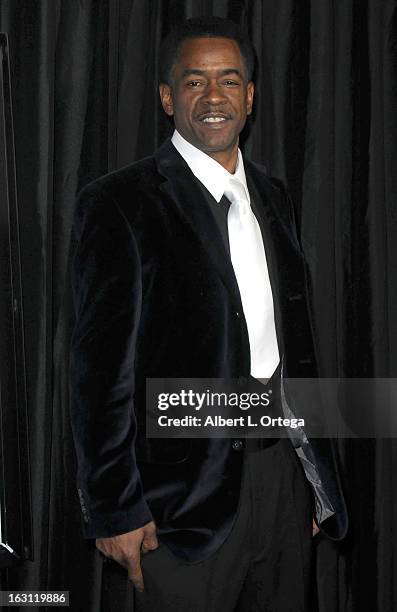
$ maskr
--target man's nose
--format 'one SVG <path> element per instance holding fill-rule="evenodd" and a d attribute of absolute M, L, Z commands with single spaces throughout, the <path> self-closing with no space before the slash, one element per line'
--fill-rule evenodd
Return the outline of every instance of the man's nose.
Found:
<path fill-rule="evenodd" d="M 205 102 L 214 105 L 224 102 L 226 99 L 223 91 L 219 84 L 215 82 L 209 82 L 205 90 L 203 97 Z"/>

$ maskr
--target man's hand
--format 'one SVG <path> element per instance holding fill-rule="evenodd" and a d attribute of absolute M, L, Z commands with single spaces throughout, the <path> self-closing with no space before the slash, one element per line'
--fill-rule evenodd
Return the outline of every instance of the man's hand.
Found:
<path fill-rule="evenodd" d="M 144 591 L 144 585 L 140 561 L 141 552 L 144 553 L 154 550 L 158 547 L 155 522 L 151 521 L 142 527 L 133 531 L 120 535 L 107 538 L 100 538 L 96 539 L 96 546 L 101 553 L 107 557 L 112 559 L 122 565 L 128 572 L 129 577 L 138 591 Z"/>
<path fill-rule="evenodd" d="M 320 531 L 320 529 L 316 523 L 314 519 L 312 521 L 312 536 L 313 536 L 317 535 Z"/>

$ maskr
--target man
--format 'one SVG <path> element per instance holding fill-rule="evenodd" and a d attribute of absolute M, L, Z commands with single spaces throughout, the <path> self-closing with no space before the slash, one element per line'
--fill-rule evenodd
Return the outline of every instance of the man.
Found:
<path fill-rule="evenodd" d="M 281 183 L 268 177 L 262 167 L 243 159 L 238 147 L 239 136 L 253 107 L 253 48 L 235 24 L 218 18 L 188 20 L 168 36 L 162 47 L 160 97 L 165 112 L 175 120 L 175 134 L 154 155 L 98 180 L 86 187 L 78 198 L 74 227 L 77 244 L 72 273 L 76 320 L 71 347 L 71 413 L 79 468 L 78 487 L 87 538 L 95 538 L 99 551 L 125 567 L 137 590 L 137 610 L 224 610 L 308 610 L 312 508 L 312 495 L 296 453 L 288 439 L 262 441 L 237 439 L 156 440 L 145 437 L 145 383 L 147 378 L 272 378 L 277 389 L 281 378 L 315 376 L 314 354 L 306 301 L 305 266 L 297 238 L 290 199 Z M 300 455 L 304 465 L 314 465 L 317 521 L 335 538 L 343 537 L 348 522 L 331 453 L 327 441 L 315 441 Z"/>

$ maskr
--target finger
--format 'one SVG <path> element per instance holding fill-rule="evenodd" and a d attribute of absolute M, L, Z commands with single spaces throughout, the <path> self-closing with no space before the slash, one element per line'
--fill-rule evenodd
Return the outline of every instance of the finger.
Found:
<path fill-rule="evenodd" d="M 144 590 L 144 583 L 143 578 L 140 561 L 140 555 L 129 560 L 128 567 L 128 574 L 129 578 L 133 583 L 135 587 L 138 591 L 143 592 Z"/>
<path fill-rule="evenodd" d="M 159 545 L 158 539 L 157 538 L 156 533 L 151 534 L 153 535 L 146 535 L 143 540 L 142 543 L 142 549 L 144 549 L 147 551 L 151 550 L 155 550 Z"/>
<path fill-rule="evenodd" d="M 141 553 L 145 555 L 150 552 L 156 551 L 158 547 L 159 548 L 160 545 L 158 541 L 157 540 L 150 543 L 144 542 L 142 542 L 141 549 Z"/>
<path fill-rule="evenodd" d="M 313 536 L 317 535 L 320 531 L 320 529 L 317 524 L 316 524 L 314 520 L 312 522 L 312 534 Z"/>

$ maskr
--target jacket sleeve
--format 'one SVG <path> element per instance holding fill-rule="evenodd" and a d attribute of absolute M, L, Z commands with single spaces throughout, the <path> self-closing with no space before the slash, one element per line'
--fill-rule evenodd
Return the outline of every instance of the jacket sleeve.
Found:
<path fill-rule="evenodd" d="M 84 523 L 84 534 L 86 538 L 108 537 L 134 530 L 153 519 L 145 500 L 135 457 L 136 420 L 134 410 L 134 362 L 142 296 L 140 259 L 133 233 L 117 204 L 112 199 L 103 196 L 97 186 L 91 185 L 82 191 L 77 200 L 73 228 L 73 243 L 75 247 L 72 263 L 72 287 L 75 315 L 75 320 L 70 349 L 70 376 L 71 418 L 78 465 L 77 482 Z"/>

